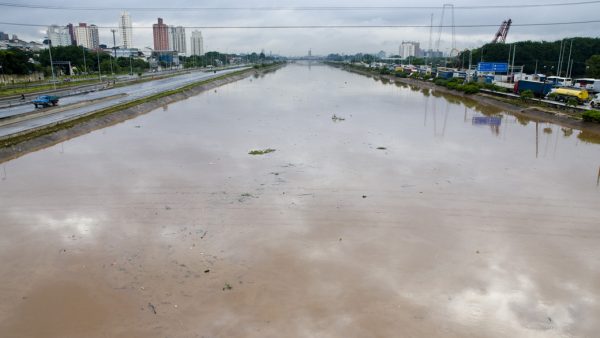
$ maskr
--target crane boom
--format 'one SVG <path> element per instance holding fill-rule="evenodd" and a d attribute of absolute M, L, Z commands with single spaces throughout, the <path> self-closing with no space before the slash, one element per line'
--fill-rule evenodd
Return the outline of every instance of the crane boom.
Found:
<path fill-rule="evenodd" d="M 512 22 L 511 18 L 507 20 L 502 22 L 502 23 L 492 42 L 492 43 L 496 43 L 500 42 L 501 43 L 505 43 L 506 39 L 508 33 L 512 23 Z"/>

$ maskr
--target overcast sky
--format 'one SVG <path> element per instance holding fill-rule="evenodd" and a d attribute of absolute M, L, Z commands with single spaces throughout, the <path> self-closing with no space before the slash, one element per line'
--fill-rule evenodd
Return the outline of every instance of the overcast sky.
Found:
<path fill-rule="evenodd" d="M 134 26 L 133 38 L 135 47 L 152 46 L 152 30 L 138 27 L 150 27 L 161 16 L 167 25 L 196 26 L 332 25 L 430 25 L 430 15 L 434 13 L 434 25 L 440 24 L 442 1 L 391 1 L 387 0 L 271 1 L 262 0 L 228 1 L 134 0 L 122 1 L 109 0 L 99 1 L 65 0 L 51 2 L 36 0 L 13 0 L 14 4 L 48 4 L 64 6 L 139 7 L 241 7 L 372 6 L 439 6 L 438 10 L 422 9 L 396 10 L 318 11 L 185 11 L 170 10 L 160 11 L 129 10 Z M 365 52 L 374 53 L 382 50 L 390 54 L 397 54 L 401 40 L 413 40 L 421 42 L 421 47 L 427 50 L 430 34 L 427 28 L 285 29 L 202 29 L 206 50 L 216 50 L 224 52 L 247 52 L 264 50 L 283 55 L 306 55 L 310 48 L 314 55 L 325 55 L 329 53 L 350 53 Z M 456 25 L 491 24 L 495 27 L 469 28 L 456 28 L 456 44 L 458 49 L 477 47 L 491 40 L 502 21 L 511 18 L 514 24 L 599 20 L 600 3 L 557 7 L 493 9 L 455 9 L 454 21 Z M 59 10 L 12 8 L 0 6 L 2 17 L 0 21 L 33 24 L 60 24 L 84 22 L 101 26 L 118 26 L 119 10 Z M 566 37 L 580 36 L 597 37 L 600 30 L 600 23 L 567 26 L 511 27 L 507 42 L 526 40 L 554 40 Z M 16 35 L 27 41 L 41 41 L 45 34 L 45 29 L 40 27 L 25 27 L 0 24 L 0 31 Z M 498 4 L 544 4 L 562 2 L 558 0 L 504 0 Z M 451 44 L 451 28 L 444 28 L 439 50 L 449 51 Z M 454 6 L 479 5 L 492 5 L 491 1 L 464 0 L 454 2 Z M 100 42 L 112 46 L 112 36 L 108 28 L 100 30 Z M 437 42 L 438 28 L 433 29 L 433 48 Z M 187 29 L 188 49 L 192 29 Z M 451 16 L 447 13 L 444 23 L 450 24 Z"/>

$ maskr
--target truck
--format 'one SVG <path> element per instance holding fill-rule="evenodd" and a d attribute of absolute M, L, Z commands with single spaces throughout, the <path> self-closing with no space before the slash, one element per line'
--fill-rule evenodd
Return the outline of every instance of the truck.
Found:
<path fill-rule="evenodd" d="M 539 81 L 527 80 L 520 80 L 515 83 L 513 92 L 516 94 L 521 94 L 524 90 L 529 90 L 533 92 L 534 96 L 542 98 L 546 96 L 551 91 L 554 86 L 552 83 L 547 83 Z"/>
<path fill-rule="evenodd" d="M 580 104 L 588 100 L 589 94 L 587 90 L 583 89 L 568 88 L 564 87 L 554 89 L 549 95 L 548 93 L 548 98 L 552 98 L 556 101 L 562 101 L 567 102 L 571 98 L 575 98 Z"/>
<path fill-rule="evenodd" d="M 38 108 L 40 106 L 44 107 L 55 106 L 58 104 L 59 98 L 58 96 L 46 95 L 42 95 L 35 98 L 37 99 L 32 100 L 33 105 L 34 104 L 35 108 Z"/>
<path fill-rule="evenodd" d="M 596 93 L 600 92 L 600 80 L 591 78 L 582 78 L 578 79 L 574 79 L 574 87 L 584 89 L 591 93 Z"/>

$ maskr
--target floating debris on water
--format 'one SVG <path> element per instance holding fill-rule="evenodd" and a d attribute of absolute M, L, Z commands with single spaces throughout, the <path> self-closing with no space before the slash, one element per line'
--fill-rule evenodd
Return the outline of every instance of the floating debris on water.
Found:
<path fill-rule="evenodd" d="M 251 155 L 262 155 L 274 152 L 276 151 L 276 149 L 268 148 L 267 149 L 261 150 L 252 150 L 248 153 Z"/>
<path fill-rule="evenodd" d="M 339 121 L 343 121 L 346 119 L 342 117 L 339 117 L 335 114 L 334 113 L 331 119 L 333 119 L 331 120 L 335 122 Z"/>

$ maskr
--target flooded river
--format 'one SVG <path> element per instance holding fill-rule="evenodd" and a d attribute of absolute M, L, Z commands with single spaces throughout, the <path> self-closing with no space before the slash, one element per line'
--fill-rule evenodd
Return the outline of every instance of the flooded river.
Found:
<path fill-rule="evenodd" d="M 240 81 L 0 165 L 0 337 L 593 337 L 600 331 L 600 144 L 600 139 L 552 124 L 530 121 L 426 90 L 391 84 L 321 65 L 291 65 L 273 73 Z M 266 155 L 249 155 L 249 150 L 276 149 Z"/>

